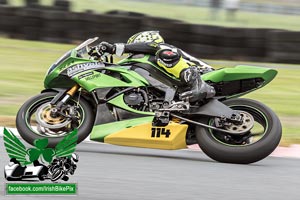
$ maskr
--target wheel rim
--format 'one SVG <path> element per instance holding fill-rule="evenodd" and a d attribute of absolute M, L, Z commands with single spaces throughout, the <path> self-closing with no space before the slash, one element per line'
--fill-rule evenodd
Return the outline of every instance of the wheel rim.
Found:
<path fill-rule="evenodd" d="M 39 136 L 56 138 L 57 137 L 62 137 L 66 135 L 71 131 L 72 131 L 71 120 L 62 116 L 52 117 L 50 115 L 50 102 L 55 96 L 49 96 L 38 100 L 31 105 L 27 110 L 25 114 L 25 119 L 27 127 L 33 132 Z M 77 111 L 78 123 L 77 129 L 81 126 L 85 118 L 84 110 L 79 103 Z M 68 105 L 69 103 L 72 107 L 78 103 L 73 100 L 69 100 Z M 64 113 L 68 114 L 66 110 Z"/>
<path fill-rule="evenodd" d="M 268 120 L 264 113 L 263 113 L 259 110 L 258 109 L 251 106 L 245 105 L 230 105 L 229 107 L 234 110 L 239 110 L 244 111 L 252 115 L 254 122 L 253 126 L 249 132 L 250 133 L 248 133 L 244 135 L 231 135 L 223 133 L 222 133 L 209 129 L 209 131 L 212 137 L 218 142 L 228 146 L 246 146 L 251 145 L 259 141 L 264 137 L 267 132 L 269 127 Z M 211 126 L 213 123 L 213 119 L 212 119 L 208 121 Z"/>

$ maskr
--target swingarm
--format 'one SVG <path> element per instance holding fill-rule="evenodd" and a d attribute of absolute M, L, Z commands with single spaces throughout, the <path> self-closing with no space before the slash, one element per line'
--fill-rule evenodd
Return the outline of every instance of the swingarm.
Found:
<path fill-rule="evenodd" d="M 179 109 L 176 109 L 171 103 L 172 108 L 167 108 L 161 109 L 155 112 L 155 116 L 153 120 L 153 126 L 164 126 L 168 125 L 171 117 L 173 117 L 192 124 L 228 134 L 238 135 L 242 135 L 248 133 L 252 128 L 254 124 L 253 116 L 243 110 L 242 112 L 233 110 L 222 103 L 216 99 L 213 99 L 206 104 L 200 107 L 195 108 L 185 104 L 188 102 L 183 102 L 182 105 L 177 102 L 173 104 Z M 190 116 L 202 118 L 204 117 L 207 119 L 213 119 L 211 124 L 206 124 L 193 120 L 189 119 L 184 116 Z"/>

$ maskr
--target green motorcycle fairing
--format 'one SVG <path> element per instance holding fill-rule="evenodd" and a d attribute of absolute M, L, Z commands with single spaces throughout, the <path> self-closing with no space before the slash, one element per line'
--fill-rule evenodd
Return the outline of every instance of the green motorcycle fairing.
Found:
<path fill-rule="evenodd" d="M 67 89 L 70 88 L 76 84 L 80 85 L 84 89 L 89 92 L 92 92 L 97 89 L 104 88 L 135 88 L 144 87 L 148 85 L 148 83 L 146 79 L 137 73 L 125 67 L 126 66 L 113 65 L 109 63 L 105 63 L 77 57 L 77 53 L 76 50 L 71 50 L 63 56 L 54 64 L 51 67 L 47 73 L 44 83 L 46 89 L 57 88 L 63 88 Z M 122 95 L 117 96 L 107 103 L 128 111 L 137 113 L 146 116 L 153 115 L 155 113 L 138 111 L 131 108 L 125 103 L 123 98 L 124 94 L 120 94 Z M 104 73 L 108 71 L 118 75 L 117 77 Z"/>
<path fill-rule="evenodd" d="M 135 72 L 119 66 L 114 66 L 112 67 L 105 67 L 105 70 L 110 71 L 116 72 L 121 75 L 123 80 L 121 80 L 97 71 L 93 71 L 85 72 L 79 74 L 75 77 L 73 77 L 73 80 L 78 83 L 81 87 L 85 88 L 87 91 L 91 92 L 96 89 L 101 88 L 122 87 L 142 87 L 148 85 L 148 82 L 141 76 Z M 82 79 L 83 76 L 87 76 L 83 78 Z"/>
<path fill-rule="evenodd" d="M 116 65 L 108 64 L 107 66 L 102 62 L 81 58 L 77 56 L 77 51 L 74 49 L 67 53 L 50 68 L 45 78 L 44 84 L 46 89 L 53 88 L 70 88 L 76 83 L 89 92 L 93 91 L 100 88 L 107 88 L 122 87 L 120 88 L 132 87 L 136 88 L 141 87 L 146 87 L 150 84 L 144 77 L 122 65 L 129 65 L 135 63 L 142 63 L 151 65 L 167 75 L 172 79 L 178 80 L 177 79 L 150 61 L 149 60 L 149 55 L 139 58 L 127 58 L 120 61 Z M 234 95 L 239 96 L 262 87 L 269 83 L 277 74 L 276 70 L 266 68 L 250 66 L 239 66 L 232 68 L 227 68 L 213 71 L 206 74 L 202 75 L 202 79 L 210 84 L 217 84 L 242 80 L 257 79 L 263 80 L 259 85 L 246 91 L 240 92 Z M 151 122 L 153 118 L 154 113 L 150 112 L 145 112 L 136 110 L 128 106 L 124 101 L 124 94 L 120 94 L 109 101 L 108 104 L 115 106 L 134 113 L 140 114 L 143 116 L 137 118 L 103 124 L 95 124 L 90 137 L 99 141 L 103 141 L 105 136 L 122 130 L 129 127 Z M 106 70 L 120 75 L 122 78 L 118 78 L 105 73 Z M 83 66 L 83 70 L 80 71 L 78 66 Z M 78 73 L 73 73 L 71 72 L 78 70 Z M 89 66 L 85 70 L 85 66 Z"/>
<path fill-rule="evenodd" d="M 72 50 L 66 54 L 56 63 L 50 68 L 45 78 L 44 85 L 46 89 L 53 88 L 70 88 L 76 83 L 89 92 L 99 88 L 116 87 L 140 87 L 148 85 L 147 80 L 135 72 L 122 66 L 112 65 L 108 65 L 107 68 L 105 63 L 87 59 L 80 58 L 76 56 L 77 54 L 76 50 Z M 102 70 L 110 71 L 115 72 L 121 75 L 122 80 L 102 73 Z"/>
<path fill-rule="evenodd" d="M 244 65 L 240 65 L 233 68 L 225 68 L 218 70 L 213 71 L 202 75 L 202 79 L 207 82 L 211 84 L 216 86 L 218 85 L 222 85 L 225 87 L 231 87 L 235 88 L 230 92 L 225 95 L 227 99 L 229 98 L 238 97 L 242 96 L 253 91 L 263 87 L 273 80 L 277 74 L 277 71 L 273 69 L 261 67 L 252 66 Z M 217 91 L 220 87 L 215 87 Z M 218 90 L 217 93 L 218 95 Z"/>
<path fill-rule="evenodd" d="M 205 81 L 210 81 L 215 83 L 222 82 L 238 80 L 256 78 L 262 78 L 265 82 L 261 85 L 264 86 L 273 80 L 276 75 L 277 75 L 277 71 L 273 69 L 268 68 L 251 66 L 245 65 L 239 65 L 233 68 L 225 68 L 218 70 L 213 71 L 209 73 L 205 74 L 202 75 L 202 79 Z"/>
<path fill-rule="evenodd" d="M 109 135 L 115 133 L 124 129 L 130 128 L 135 126 L 143 124 L 150 123 L 153 121 L 153 116 L 147 116 L 143 117 L 126 120 L 113 122 L 99 125 L 94 126 L 90 135 L 90 139 L 95 141 L 104 142 L 104 138 Z"/>

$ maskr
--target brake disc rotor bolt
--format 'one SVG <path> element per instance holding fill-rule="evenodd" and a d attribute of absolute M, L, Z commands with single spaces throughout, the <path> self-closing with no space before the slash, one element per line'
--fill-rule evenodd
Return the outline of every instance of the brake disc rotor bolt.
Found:
<path fill-rule="evenodd" d="M 55 108 L 52 108 L 51 111 L 50 116 L 54 118 L 57 117 L 57 111 L 59 111 Z"/>

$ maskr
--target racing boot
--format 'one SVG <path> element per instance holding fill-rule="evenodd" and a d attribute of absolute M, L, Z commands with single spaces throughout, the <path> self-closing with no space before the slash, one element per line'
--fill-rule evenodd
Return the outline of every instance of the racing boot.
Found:
<path fill-rule="evenodd" d="M 204 99 L 211 98 L 215 96 L 215 89 L 211 86 L 204 82 L 201 78 L 200 72 L 198 68 L 199 67 L 193 66 L 188 68 L 181 72 L 181 76 L 180 77 L 182 81 L 186 83 L 186 85 L 190 87 L 190 90 L 182 93 L 180 96 L 181 99 L 185 99 L 188 98 L 189 102 L 195 102 L 200 101 Z"/>

